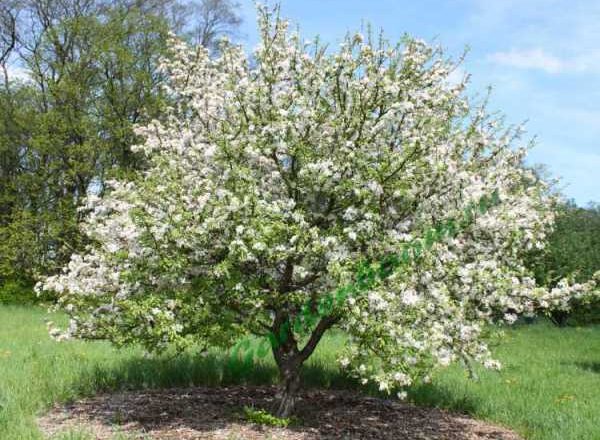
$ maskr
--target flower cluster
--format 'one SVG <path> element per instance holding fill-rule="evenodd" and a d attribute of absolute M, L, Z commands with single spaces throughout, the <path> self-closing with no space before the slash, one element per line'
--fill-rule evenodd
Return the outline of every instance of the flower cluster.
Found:
<path fill-rule="evenodd" d="M 288 32 L 288 23 L 262 8 L 259 15 L 261 42 L 250 59 L 242 49 L 223 40 L 215 59 L 204 49 L 172 39 L 170 58 L 164 61 L 165 91 L 173 103 L 161 118 L 137 129 L 144 142 L 132 148 L 146 156 L 149 166 L 131 182 L 111 182 L 105 197 L 88 199 L 85 230 L 94 242 L 85 255 L 74 255 L 63 273 L 45 280 L 42 287 L 59 293 L 59 303 L 72 317 L 69 334 L 79 337 L 107 338 L 117 343 L 141 342 L 149 349 L 196 344 L 226 344 L 241 334 L 291 333 L 275 358 L 304 360 L 327 327 L 338 324 L 351 338 L 341 362 L 366 382 L 375 380 L 382 390 L 400 389 L 427 378 L 431 369 L 460 359 L 498 368 L 485 342 L 490 322 L 512 322 L 519 316 L 551 307 L 567 308 L 571 297 L 589 295 L 596 282 L 572 286 L 566 282 L 549 292 L 536 286 L 522 259 L 526 251 L 542 247 L 553 222 L 553 200 L 543 182 L 522 165 L 527 149 L 517 146 L 519 132 L 505 129 L 480 106 L 473 109 L 464 92 L 466 84 L 447 81 L 455 66 L 439 50 L 411 38 L 398 45 L 357 35 L 347 37 L 336 52 L 302 40 L 298 34 Z M 336 309 L 318 324 L 306 347 L 300 348 L 291 328 L 282 328 L 282 323 L 293 322 L 307 304 L 316 308 L 324 294 L 352 281 L 357 261 L 376 261 L 384 255 L 400 253 L 406 243 L 423 236 L 435 225 L 457 218 L 473 203 L 494 192 L 503 202 L 474 217 L 467 227 L 432 244 L 424 254 Z"/>

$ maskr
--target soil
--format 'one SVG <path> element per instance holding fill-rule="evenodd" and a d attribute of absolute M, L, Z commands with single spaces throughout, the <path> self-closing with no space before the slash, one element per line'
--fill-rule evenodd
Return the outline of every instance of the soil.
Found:
<path fill-rule="evenodd" d="M 100 395 L 54 408 L 38 420 L 40 428 L 47 437 L 72 429 L 89 433 L 98 440 L 109 440 L 118 433 L 134 439 L 173 440 L 207 439 L 222 440 L 246 439 L 253 440 L 279 439 L 290 440 L 335 439 L 446 440 L 521 440 L 516 434 L 504 428 L 438 409 L 418 407 L 396 401 L 367 397 L 350 391 L 310 390 L 302 392 L 296 407 L 297 421 L 286 428 L 260 426 L 246 421 L 242 415 L 244 406 L 268 409 L 274 407 L 276 390 L 271 387 L 234 386 L 217 388 L 196 387 L 190 388 L 135 391 Z"/>

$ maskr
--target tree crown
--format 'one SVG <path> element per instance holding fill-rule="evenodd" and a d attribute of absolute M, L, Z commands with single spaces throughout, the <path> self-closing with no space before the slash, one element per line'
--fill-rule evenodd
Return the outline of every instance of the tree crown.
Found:
<path fill-rule="evenodd" d="M 537 287 L 522 261 L 525 250 L 541 247 L 553 220 L 552 201 L 543 182 L 521 164 L 527 149 L 514 147 L 519 131 L 504 128 L 481 107 L 472 110 L 465 94 L 466 79 L 454 84 L 448 77 L 456 66 L 437 49 L 409 37 L 398 45 L 358 34 L 348 35 L 336 52 L 316 42 L 304 42 L 275 11 L 259 10 L 261 41 L 251 60 L 240 47 L 221 41 L 218 58 L 209 58 L 208 50 L 171 39 L 171 57 L 161 66 L 168 79 L 164 92 L 175 102 L 162 117 L 137 129 L 145 141 L 133 149 L 145 155 L 150 165 L 132 181 L 113 181 L 105 198 L 89 197 L 85 230 L 95 243 L 86 255 L 74 255 L 64 274 L 46 280 L 45 287 L 60 292 L 60 304 L 72 313 L 72 335 L 109 338 L 118 343 L 142 342 L 150 349 L 193 343 L 222 344 L 243 333 L 287 332 L 286 343 L 273 349 L 280 368 L 305 360 L 328 327 L 339 324 L 351 337 L 342 363 L 366 381 L 375 380 L 381 389 L 408 386 L 434 367 L 461 358 L 496 366 L 485 343 L 486 323 L 499 320 L 513 322 L 518 314 L 529 313 L 591 286 L 560 284 L 551 293 Z M 494 193 L 503 201 L 478 215 L 459 232 L 434 243 L 418 258 L 369 288 L 364 295 L 349 299 L 315 324 L 304 347 L 289 322 L 337 286 L 353 281 L 357 265 L 401 250 L 403 245 L 443 222 L 461 217 L 468 207 Z"/>

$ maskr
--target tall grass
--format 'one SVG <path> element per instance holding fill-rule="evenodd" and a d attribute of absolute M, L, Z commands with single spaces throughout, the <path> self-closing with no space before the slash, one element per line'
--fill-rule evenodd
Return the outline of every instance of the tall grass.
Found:
<path fill-rule="evenodd" d="M 83 396 L 110 390 L 198 385 L 217 386 L 227 384 L 267 384 L 276 382 L 277 373 L 271 356 L 258 360 L 232 359 L 225 353 L 214 350 L 206 355 L 191 352 L 178 357 L 145 358 L 140 350 L 133 348 L 118 350 L 103 342 L 78 342 L 56 343 L 49 339 L 43 322 L 47 315 L 42 308 L 3 306 L 0 310 L 0 440 L 22 440 L 42 438 L 35 425 L 35 416 L 56 402 L 67 402 Z M 506 367 L 499 373 L 480 371 L 479 381 L 468 380 L 463 370 L 453 367 L 437 373 L 432 384 L 413 389 L 409 397 L 416 403 L 461 411 L 511 427 L 531 439 L 562 440 L 600 439 L 600 327 L 576 329 L 557 329 L 544 323 L 509 331 L 506 340 L 495 351 Z M 335 359 L 344 343 L 343 335 L 334 333 L 326 338 L 303 371 L 303 380 L 306 386 L 342 388 L 359 388 L 356 382 L 342 374 L 336 366 Z M 71 434 L 73 439 L 86 438 L 83 434 Z"/>
<path fill-rule="evenodd" d="M 498 373 L 478 370 L 481 378 L 477 381 L 468 380 L 463 369 L 452 367 L 439 373 L 431 385 L 418 388 L 410 395 L 416 403 L 467 412 L 478 418 L 490 420 L 515 429 L 526 438 L 538 440 L 600 440 L 600 327 L 559 328 L 547 323 L 517 327 L 507 332 L 506 339 L 493 351 L 503 363 L 503 369 Z"/>
<path fill-rule="evenodd" d="M 212 386 L 235 384 L 272 384 L 277 382 L 277 371 L 271 355 L 261 359 L 248 360 L 243 357 L 233 358 L 227 353 L 215 350 L 205 354 L 191 352 L 175 357 L 168 354 L 157 358 L 147 358 L 141 350 L 134 348 L 117 349 L 104 342 L 89 342 L 73 341 L 57 343 L 49 338 L 44 321 L 49 318 L 45 310 L 39 307 L 0 306 L 0 440 L 35 439 L 41 438 L 35 426 L 35 415 L 57 402 L 67 402 L 80 397 L 111 390 L 203 385 Z M 352 385 L 351 381 L 339 373 L 335 361 L 335 354 L 342 342 L 340 335 L 326 339 L 313 356 L 303 372 L 303 378 L 306 385 L 343 387 Z M 51 320 L 60 321 L 61 316 L 51 316 Z"/>

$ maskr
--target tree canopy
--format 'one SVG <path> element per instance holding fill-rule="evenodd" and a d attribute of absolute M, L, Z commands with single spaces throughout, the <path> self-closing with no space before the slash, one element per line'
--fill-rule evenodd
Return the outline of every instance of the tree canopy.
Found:
<path fill-rule="evenodd" d="M 537 286 L 523 259 L 528 251 L 542 247 L 553 221 L 553 199 L 544 183 L 522 164 L 527 149 L 519 145 L 518 132 L 504 128 L 480 106 L 472 107 L 465 93 L 466 80 L 456 84 L 448 79 L 455 66 L 440 50 L 408 37 L 399 45 L 360 34 L 348 35 L 335 52 L 316 42 L 304 42 L 274 10 L 259 9 L 260 43 L 251 60 L 242 48 L 223 40 L 214 59 L 204 47 L 193 47 L 176 38 L 169 39 L 169 57 L 160 65 L 167 105 L 160 117 L 138 125 L 136 133 L 144 140 L 131 150 L 147 163 L 145 169 L 125 179 L 108 181 L 104 196 L 88 196 L 84 228 L 90 243 L 85 252 L 74 254 L 64 273 L 47 279 L 43 287 L 59 293 L 59 304 L 71 315 L 70 336 L 110 339 L 119 344 L 141 342 L 150 350 L 191 345 L 226 345 L 242 334 L 285 335 L 271 348 L 282 377 L 283 395 L 277 414 L 285 416 L 292 411 L 301 367 L 327 330 L 337 325 L 350 336 L 341 364 L 364 382 L 376 382 L 381 390 L 399 390 L 428 377 L 431 369 L 459 359 L 479 362 L 490 368 L 498 367 L 486 344 L 487 322 L 514 322 L 519 314 L 528 314 L 592 290 L 594 282 L 571 285 L 563 281 L 550 290 Z M 304 334 L 292 325 L 307 307 L 315 310 L 332 289 L 355 280 L 357 268 L 403 251 L 405 244 L 425 236 L 439 224 L 463 217 L 465 211 L 493 193 L 501 202 L 475 214 L 454 233 L 438 239 L 396 271 L 327 311 Z"/>
<path fill-rule="evenodd" d="M 131 152 L 131 145 L 138 142 L 132 126 L 148 122 L 160 112 L 165 98 L 159 86 L 163 80 L 158 61 L 166 54 L 167 35 L 174 33 L 184 36 L 195 35 L 200 28 L 206 35 L 202 42 L 210 46 L 222 33 L 234 31 L 239 22 L 234 3 L 223 0 L 193 2 L 142 0 L 7 0 L 0 5 L 0 178 L 0 286 L 14 280 L 31 285 L 36 275 L 53 273 L 68 261 L 70 254 L 83 248 L 86 242 L 77 225 L 81 218 L 77 210 L 88 191 L 102 193 L 107 179 L 126 175 L 145 166 L 143 156 Z M 17 68 L 23 74 L 19 77 L 13 75 Z"/>

